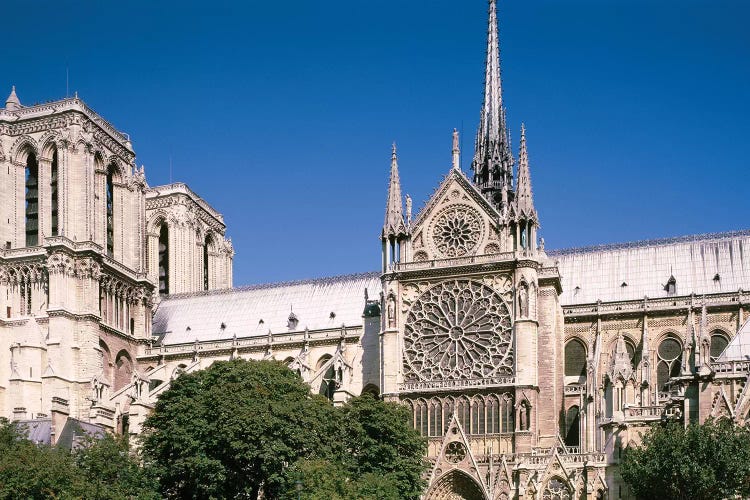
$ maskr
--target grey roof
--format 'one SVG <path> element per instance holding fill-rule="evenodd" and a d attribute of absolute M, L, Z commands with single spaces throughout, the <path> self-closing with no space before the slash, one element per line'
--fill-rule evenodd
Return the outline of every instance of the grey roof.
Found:
<path fill-rule="evenodd" d="M 651 298 L 667 297 L 669 292 L 664 288 L 672 275 L 676 280 L 676 295 L 701 294 L 737 291 L 739 289 L 750 290 L 750 230 L 619 244 L 553 251 L 547 252 L 552 261 L 557 261 L 562 278 L 563 292 L 560 300 L 563 305 L 593 303 L 597 301 L 637 300 L 647 296 Z"/>
<path fill-rule="evenodd" d="M 740 329 L 736 335 L 717 359 L 718 362 L 733 361 L 747 361 L 750 357 L 750 319 L 748 319 Z"/>
<path fill-rule="evenodd" d="M 174 344 L 208 340 L 230 339 L 234 337 L 265 336 L 269 332 L 278 333 L 290 331 L 287 323 L 291 312 L 298 318 L 297 332 L 306 328 L 312 330 L 362 325 L 366 290 L 370 298 L 376 298 L 381 291 L 380 274 L 373 272 L 300 281 L 259 285 L 197 293 L 174 295 L 163 298 L 156 311 L 153 323 L 153 335 L 163 335 L 161 342 L 165 344 Z"/>
<path fill-rule="evenodd" d="M 52 425 L 51 418 L 43 418 L 20 420 L 15 422 L 21 432 L 24 433 L 29 440 L 37 444 L 51 444 Z"/>

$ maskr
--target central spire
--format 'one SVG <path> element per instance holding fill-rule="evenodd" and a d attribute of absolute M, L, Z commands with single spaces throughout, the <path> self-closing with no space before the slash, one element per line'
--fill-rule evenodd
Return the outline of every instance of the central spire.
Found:
<path fill-rule="evenodd" d="M 485 76 L 484 99 L 480 115 L 480 122 L 477 134 L 472 169 L 474 173 L 474 181 L 484 195 L 504 214 L 512 197 L 513 158 L 510 147 L 510 139 L 505 120 L 505 108 L 503 107 L 499 51 L 499 44 L 496 0 L 489 0 L 489 14 Z"/>

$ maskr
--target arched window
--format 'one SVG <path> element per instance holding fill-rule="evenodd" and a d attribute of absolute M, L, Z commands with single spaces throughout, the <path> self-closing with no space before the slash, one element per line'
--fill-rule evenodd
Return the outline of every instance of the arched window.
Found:
<path fill-rule="evenodd" d="M 333 364 L 331 362 L 323 375 L 319 391 L 319 394 L 323 395 L 328 399 L 332 401 L 337 387 L 335 370 Z M 331 355 L 323 355 L 317 363 L 316 370 L 319 372 L 331 359 Z"/>
<path fill-rule="evenodd" d="M 658 358 L 657 365 L 657 385 L 660 390 L 665 390 L 670 377 L 678 376 L 680 372 L 682 359 L 682 347 L 679 341 L 672 337 L 666 337 L 660 344 L 657 351 Z"/>
<path fill-rule="evenodd" d="M 429 436 L 440 436 L 443 434 L 442 413 L 442 403 L 438 400 L 431 400 L 429 408 Z"/>
<path fill-rule="evenodd" d="M 487 420 L 486 424 L 488 433 L 499 433 L 501 427 L 500 423 L 500 419 L 499 402 L 496 396 L 492 396 L 488 397 L 487 402 Z"/>
<path fill-rule="evenodd" d="M 453 416 L 455 404 L 454 398 L 448 397 L 443 402 L 443 427 L 442 431 L 445 432 L 445 429 Z"/>
<path fill-rule="evenodd" d="M 714 331 L 711 335 L 710 352 L 710 357 L 711 361 L 715 361 L 724 351 L 728 345 L 728 339 L 722 332 L 718 331 Z"/>
<path fill-rule="evenodd" d="M 565 377 L 586 377 L 586 349 L 583 343 L 578 339 L 573 338 L 565 346 Z"/>
<path fill-rule="evenodd" d="M 457 413 L 457 417 L 464 432 L 465 433 L 470 433 L 471 418 L 470 406 L 469 401 L 465 398 L 460 398 L 457 402 L 456 409 Z"/>
<path fill-rule="evenodd" d="M 472 402 L 472 410 L 471 434 L 485 434 L 485 402 L 480 396 L 476 396 Z"/>
<path fill-rule="evenodd" d="M 131 382 L 133 364 L 132 363 L 132 359 L 128 353 L 123 350 L 118 353 L 115 364 L 115 369 L 114 392 L 118 391 L 127 385 Z"/>
<path fill-rule="evenodd" d="M 566 446 L 580 446 L 580 412 L 578 406 L 571 406 L 566 413 L 565 420 L 565 426 L 564 433 Z"/>
<path fill-rule="evenodd" d="M 415 404 L 415 429 L 419 431 L 423 436 L 428 436 L 428 417 L 427 406 L 426 402 L 422 400 L 418 400 Z"/>
<path fill-rule="evenodd" d="M 160 228 L 158 246 L 158 265 L 159 287 L 159 293 L 165 295 L 169 294 L 169 240 L 168 227 L 165 221 L 163 222 Z"/>
<path fill-rule="evenodd" d="M 212 238 L 209 233 L 204 240 L 203 253 L 203 286 L 205 291 L 209 290 L 209 250 L 213 242 Z"/>
<path fill-rule="evenodd" d="M 515 430 L 513 397 L 507 393 L 502 396 L 501 407 L 501 420 L 502 418 L 501 432 L 506 433 L 512 432 Z"/>
<path fill-rule="evenodd" d="M 52 159 L 50 171 L 50 192 L 51 222 L 51 235 L 56 237 L 59 233 L 58 216 L 58 154 L 56 148 L 52 155 Z"/>
<path fill-rule="evenodd" d="M 38 189 L 38 164 L 37 159 L 34 153 L 29 152 L 26 163 L 25 178 L 25 246 L 36 246 L 39 244 L 38 233 L 39 210 Z"/>
<path fill-rule="evenodd" d="M 114 188 L 113 179 L 115 167 L 111 165 L 107 170 L 105 191 L 106 213 L 106 245 L 107 255 L 113 256 L 114 250 Z"/>

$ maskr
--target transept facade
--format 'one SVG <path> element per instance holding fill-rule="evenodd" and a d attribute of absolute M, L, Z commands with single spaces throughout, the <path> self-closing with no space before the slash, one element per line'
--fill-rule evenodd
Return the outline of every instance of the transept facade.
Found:
<path fill-rule="evenodd" d="M 458 133 L 452 133 L 452 165 L 427 203 L 413 215 L 411 198 L 403 196 L 396 145 L 392 147 L 385 215 L 380 236 L 382 254 L 379 271 L 302 281 L 234 287 L 232 279 L 233 248 L 222 215 L 183 183 L 149 187 L 129 139 L 75 97 L 43 105 L 22 106 L 14 88 L 0 112 L 0 221 L 0 291 L 0 416 L 20 420 L 68 415 L 124 433 L 137 434 L 146 415 L 175 377 L 226 359 L 274 359 L 288 364 L 318 393 L 339 404 L 366 391 L 409 407 L 413 426 L 427 439 L 430 470 L 425 499 L 569 499 L 630 498 L 616 470 L 623 450 L 653 423 L 673 419 L 685 424 L 721 417 L 744 425 L 750 413 L 750 321 L 750 231 L 561 250 L 546 249 L 533 196 L 527 134 L 522 124 L 516 159 L 513 155 L 502 93 L 496 2 L 490 0 L 483 100 L 469 176 L 461 169 Z"/>

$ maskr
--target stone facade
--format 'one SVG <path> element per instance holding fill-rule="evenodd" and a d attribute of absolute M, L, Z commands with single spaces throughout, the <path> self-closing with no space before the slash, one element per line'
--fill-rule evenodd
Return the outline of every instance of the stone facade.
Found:
<path fill-rule="evenodd" d="M 495 0 L 490 0 L 484 95 L 470 178 L 459 167 L 458 133 L 453 134 L 453 165 L 425 206 L 413 216 L 411 198 L 402 196 L 397 151 L 393 147 L 378 272 L 285 283 L 232 288 L 233 250 L 221 215 L 183 184 L 148 188 L 143 167 L 136 167 L 130 141 L 76 98 L 24 108 L 13 90 L 0 115 L 0 220 L 9 220 L 0 229 L 0 394 L 0 414 L 16 420 L 45 418 L 62 414 L 135 435 L 154 403 L 176 376 L 227 359 L 274 359 L 285 362 L 318 392 L 338 404 L 366 391 L 409 406 L 413 425 L 427 438 L 430 465 L 427 499 L 568 499 L 629 498 L 616 469 L 622 450 L 653 422 L 671 419 L 687 424 L 715 417 L 745 424 L 750 413 L 750 320 L 750 231 L 565 250 L 548 250 L 537 233 L 540 221 L 533 200 L 526 133 L 522 126 L 517 161 L 512 154 L 502 97 Z"/>
<path fill-rule="evenodd" d="M 231 287 L 232 246 L 226 239 L 222 217 L 182 184 L 149 189 L 143 167 L 136 167 L 134 151 L 127 135 L 118 131 L 76 97 L 46 104 L 24 107 L 13 90 L 0 114 L 0 218 L 9 223 L 0 225 L 0 411 L 0 416 L 17 419 L 40 418 L 51 415 L 54 400 L 66 407 L 71 417 L 93 421 L 109 428 L 124 429 L 137 414 L 141 417 L 147 412 L 135 410 L 140 403 L 132 398 L 133 388 L 143 384 L 136 358 L 150 341 L 158 275 L 158 249 L 151 239 L 161 226 L 169 226 L 175 288 L 180 292 Z"/>

